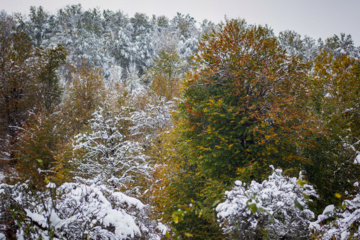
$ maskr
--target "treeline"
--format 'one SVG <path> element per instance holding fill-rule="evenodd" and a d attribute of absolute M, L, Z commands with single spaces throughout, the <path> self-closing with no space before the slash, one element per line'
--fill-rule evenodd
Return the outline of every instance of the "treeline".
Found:
<path fill-rule="evenodd" d="M 31 239 L 288 239 L 355 239 L 359 237 L 359 192 L 360 160 L 359 150 L 360 112 L 360 48 L 354 45 L 350 35 L 336 35 L 323 41 L 301 36 L 293 31 L 285 31 L 276 36 L 269 27 L 249 25 L 243 20 L 229 20 L 216 24 L 205 20 L 198 24 L 191 16 L 178 13 L 173 19 L 136 13 L 132 18 L 123 13 L 97 9 L 83 10 L 80 5 L 72 5 L 59 10 L 54 16 L 40 7 L 31 7 L 29 16 L 0 14 L 0 162 L 0 227 L 0 237 Z"/>

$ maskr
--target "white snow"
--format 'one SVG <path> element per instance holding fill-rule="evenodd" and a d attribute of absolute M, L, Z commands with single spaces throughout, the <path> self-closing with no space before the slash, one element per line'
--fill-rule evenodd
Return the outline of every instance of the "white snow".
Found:
<path fill-rule="evenodd" d="M 11 185 L 1 184 L 0 190 L 5 189 L 12 192 L 11 195 L 16 202 L 24 208 L 27 218 L 40 225 L 42 228 L 32 225 L 36 229 L 29 238 L 38 239 L 40 236 L 45 239 L 49 239 L 49 229 L 53 229 L 58 237 L 54 239 L 79 239 L 86 231 L 90 239 L 130 239 L 141 236 L 150 239 L 160 239 L 157 233 L 153 232 L 158 227 L 156 221 L 151 221 L 147 213 L 150 208 L 137 199 L 126 195 L 120 192 L 115 192 L 103 185 L 91 185 L 80 183 L 64 183 L 56 189 L 54 197 L 51 188 L 44 192 L 28 194 L 26 184 Z M 19 239 L 25 239 L 25 224 L 22 224 L 18 230 L 17 235 Z M 159 227 L 163 229 L 163 225 Z"/>
<path fill-rule="evenodd" d="M 351 229 L 355 226 L 360 224 L 360 193 L 358 192 L 353 199 L 343 201 L 342 207 L 335 207 L 334 205 L 330 205 L 325 208 L 322 214 L 319 215 L 316 221 L 311 223 L 309 228 L 316 233 L 322 237 L 320 238 L 326 240 L 335 239 L 339 239 L 343 240 L 348 239 L 348 236 L 351 235 L 351 231 L 353 234 L 353 239 L 358 239 L 360 236 L 360 229 Z M 354 186 L 358 188 L 359 183 L 355 183 Z M 345 209 L 342 208 L 345 207 Z"/>
<path fill-rule="evenodd" d="M 298 181 L 302 181 L 301 179 L 284 177 L 281 170 L 275 169 L 272 175 L 261 183 L 253 181 L 248 187 L 240 181 L 236 181 L 232 190 L 225 192 L 225 202 L 219 204 L 216 209 L 218 218 L 224 231 L 232 236 L 241 237 L 255 236 L 256 232 L 261 231 L 266 231 L 267 235 L 270 239 L 278 239 L 289 234 L 307 235 L 307 227 L 313 217 L 314 219 L 314 213 L 308 209 L 306 204 L 309 200 L 305 196 L 317 196 L 313 187 L 304 183 L 303 186 L 298 185 Z"/>
<path fill-rule="evenodd" d="M 359 152 L 354 161 L 354 164 L 360 164 L 360 154 Z"/>

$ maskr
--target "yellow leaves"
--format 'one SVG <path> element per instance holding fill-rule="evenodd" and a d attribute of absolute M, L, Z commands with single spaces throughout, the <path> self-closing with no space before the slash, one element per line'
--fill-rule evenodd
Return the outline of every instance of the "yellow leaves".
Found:
<path fill-rule="evenodd" d="M 183 211 L 179 209 L 179 210 L 173 212 L 172 215 L 173 220 L 175 224 L 179 223 L 183 218 L 184 213 Z"/>
<path fill-rule="evenodd" d="M 304 187 L 305 184 L 307 184 L 307 181 L 300 179 L 299 180 L 298 178 L 297 183 L 300 187 Z M 292 169 L 291 169 L 289 170 L 287 171 L 290 172 L 291 172 Z"/>
<path fill-rule="evenodd" d="M 267 140 L 269 140 L 272 136 L 271 135 L 267 135 L 265 134 L 264 138 Z"/>
<path fill-rule="evenodd" d="M 338 193 L 335 193 L 335 197 L 339 199 L 343 198 L 342 197 L 342 195 Z"/>

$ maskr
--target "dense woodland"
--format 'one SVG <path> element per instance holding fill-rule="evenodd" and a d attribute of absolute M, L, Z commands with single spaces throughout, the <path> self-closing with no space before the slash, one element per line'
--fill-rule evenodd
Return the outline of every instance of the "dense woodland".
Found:
<path fill-rule="evenodd" d="M 41 7 L 31 7 L 28 15 L 0 13 L 0 239 L 283 239 L 360 239 L 360 47 L 355 47 L 350 35 L 342 34 L 323 40 L 316 40 L 289 30 L 276 35 L 269 26 L 251 25 L 240 19 L 225 19 L 222 23 L 198 22 L 189 15 L 178 14 L 171 19 L 164 16 L 149 16 L 139 13 L 131 17 L 120 11 L 84 9 L 79 5 L 71 5 L 51 14 Z"/>

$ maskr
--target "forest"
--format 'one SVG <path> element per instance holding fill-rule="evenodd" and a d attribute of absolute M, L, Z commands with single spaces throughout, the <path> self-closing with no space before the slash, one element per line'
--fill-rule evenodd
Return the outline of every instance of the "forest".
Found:
<path fill-rule="evenodd" d="M 275 34 L 270 26 L 248 24 L 244 19 L 224 19 L 220 24 L 205 20 L 199 22 L 189 15 L 178 13 L 173 18 L 137 13 L 132 17 L 120 11 L 85 9 L 79 4 L 65 7 L 52 14 L 42 7 L 31 7 L 28 14 L 0 12 L 0 239 L 142 239 L 146 240 L 187 239 L 242 239 L 246 240 L 271 239 L 285 240 L 318 239 L 360 239 L 360 47 L 355 46 L 351 36 L 344 33 L 319 40 L 288 30 Z"/>

